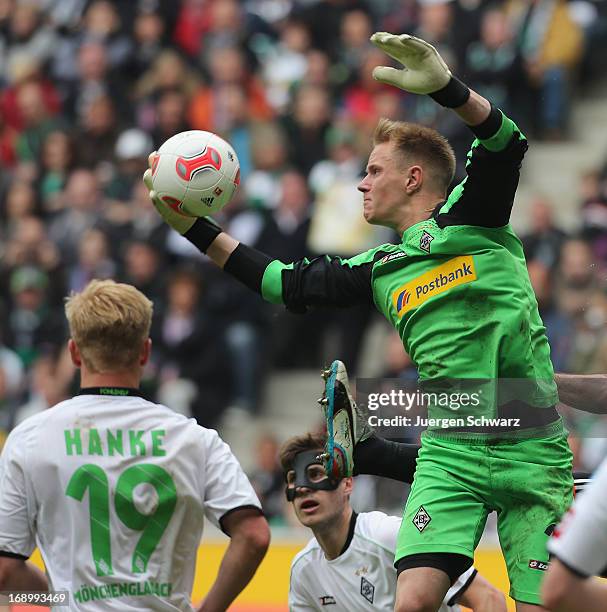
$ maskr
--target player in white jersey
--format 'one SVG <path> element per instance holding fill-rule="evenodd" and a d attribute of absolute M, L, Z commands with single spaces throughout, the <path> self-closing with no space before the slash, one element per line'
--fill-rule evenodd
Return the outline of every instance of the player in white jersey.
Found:
<path fill-rule="evenodd" d="M 607 584 L 594 576 L 604 575 L 607 562 L 607 460 L 604 460 L 591 481 L 584 489 L 583 495 L 576 497 L 574 503 L 554 532 L 548 543 L 548 549 L 552 556 L 549 567 L 542 585 L 542 596 L 545 608 L 558 612 L 604 612 L 607 608 Z"/>
<path fill-rule="evenodd" d="M 287 483 L 287 499 L 293 503 L 296 516 L 301 523 L 311 529 L 315 536 L 292 561 L 289 597 L 290 612 L 308 612 L 312 611 L 353 612 L 372 610 L 389 612 L 394 609 L 396 589 L 395 549 L 401 518 L 387 515 L 381 512 L 355 513 L 351 507 L 349 500 L 353 485 L 353 478 L 329 479 L 318 455 L 323 451 L 325 436 L 307 434 L 289 439 L 281 449 L 280 458 Z M 505 597 L 471 567 L 455 581 L 447 593 L 439 612 L 454 612 L 460 609 L 457 603 L 461 603 L 477 612 L 506 612 Z"/>
<path fill-rule="evenodd" d="M 151 302 L 133 287 L 108 281 L 92 281 L 81 293 L 70 296 L 65 305 L 70 331 L 69 349 L 73 363 L 80 368 L 82 390 L 80 394 L 24 421 L 9 436 L 0 459 L 0 590 L 69 591 L 70 610 L 192 610 L 190 599 L 198 548 L 205 516 L 231 537 L 218 575 L 201 607 L 205 612 L 225 610 L 252 578 L 269 545 L 269 529 L 258 499 L 234 455 L 214 431 L 202 427 L 166 407 L 146 401 L 138 391 L 142 371 L 150 355 Z M 27 561 L 37 545 L 42 553 L 49 580 Z"/>

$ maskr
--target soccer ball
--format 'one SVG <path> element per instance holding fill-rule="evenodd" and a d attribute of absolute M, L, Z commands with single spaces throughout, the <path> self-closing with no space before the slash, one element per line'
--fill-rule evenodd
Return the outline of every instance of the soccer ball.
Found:
<path fill-rule="evenodd" d="M 240 165 L 234 149 L 224 140 L 211 132 L 192 130 L 176 134 L 163 143 L 151 161 L 152 182 L 154 190 L 161 201 L 180 214 L 192 217 L 201 217 L 217 213 L 230 201 L 240 182 Z"/>

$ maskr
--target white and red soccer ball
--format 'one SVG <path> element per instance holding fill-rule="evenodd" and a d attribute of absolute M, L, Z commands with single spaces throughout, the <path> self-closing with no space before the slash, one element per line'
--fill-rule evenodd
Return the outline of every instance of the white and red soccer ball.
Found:
<path fill-rule="evenodd" d="M 240 182 L 240 165 L 234 149 L 224 140 L 211 132 L 192 130 L 176 134 L 163 143 L 151 161 L 153 189 L 161 201 L 177 212 L 187 216 L 200 217 L 215 214 L 229 203 Z"/>

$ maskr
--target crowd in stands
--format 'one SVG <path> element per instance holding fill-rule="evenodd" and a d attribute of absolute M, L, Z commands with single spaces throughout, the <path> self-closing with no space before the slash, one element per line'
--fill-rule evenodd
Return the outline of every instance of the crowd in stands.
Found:
<path fill-rule="evenodd" d="M 154 300 L 154 357 L 144 382 L 148 395 L 196 417 L 202 425 L 216 426 L 225 407 L 234 406 L 256 413 L 267 373 L 280 368 L 314 368 L 338 355 L 356 374 L 362 339 L 375 312 L 362 306 L 338 313 L 317 311 L 301 317 L 267 304 L 214 267 L 163 223 L 152 207 L 140 178 L 147 165 L 147 155 L 175 132 L 190 129 L 215 131 L 233 143 L 241 164 L 242 189 L 218 221 L 239 239 L 287 262 L 324 252 L 348 257 L 396 236 L 363 223 L 356 187 L 362 175 L 376 122 L 381 116 L 419 122 L 435 127 L 448 137 L 458 154 L 460 179 L 471 136 L 458 120 L 426 97 L 408 95 L 373 81 L 371 69 L 387 60 L 368 40 L 375 30 L 413 33 L 436 45 L 456 74 L 511 115 L 531 138 L 557 142 L 567 139 L 572 95 L 593 81 L 607 56 L 607 8 L 604 2 L 552 0 L 367 0 L 0 0 L 0 427 L 7 431 L 21 418 L 65 398 L 78 386 L 64 348 L 66 330 L 62 298 L 94 278 L 112 278 L 134 284 Z M 607 372 L 607 169 L 599 165 L 580 180 L 581 233 L 554 226 L 550 203 L 538 196 L 524 241 L 531 275 L 560 372 Z M 412 371 L 406 357 L 388 349 L 390 374 Z"/>

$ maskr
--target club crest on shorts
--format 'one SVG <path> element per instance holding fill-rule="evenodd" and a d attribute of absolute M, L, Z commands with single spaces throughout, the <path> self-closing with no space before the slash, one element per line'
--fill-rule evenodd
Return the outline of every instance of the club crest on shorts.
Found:
<path fill-rule="evenodd" d="M 413 523 L 420 533 L 424 530 L 431 521 L 432 520 L 430 516 L 423 506 L 420 506 L 417 512 L 414 516 L 412 520 Z"/>
<path fill-rule="evenodd" d="M 420 243 L 419 245 L 422 250 L 428 252 L 426 253 L 430 253 L 430 245 L 432 240 L 434 240 L 434 237 L 426 231 L 424 230 L 420 239 Z"/>
<path fill-rule="evenodd" d="M 373 584 L 366 579 L 365 577 L 361 577 L 361 584 L 360 593 L 368 602 L 372 604 L 374 599 L 374 592 L 375 588 Z"/>

